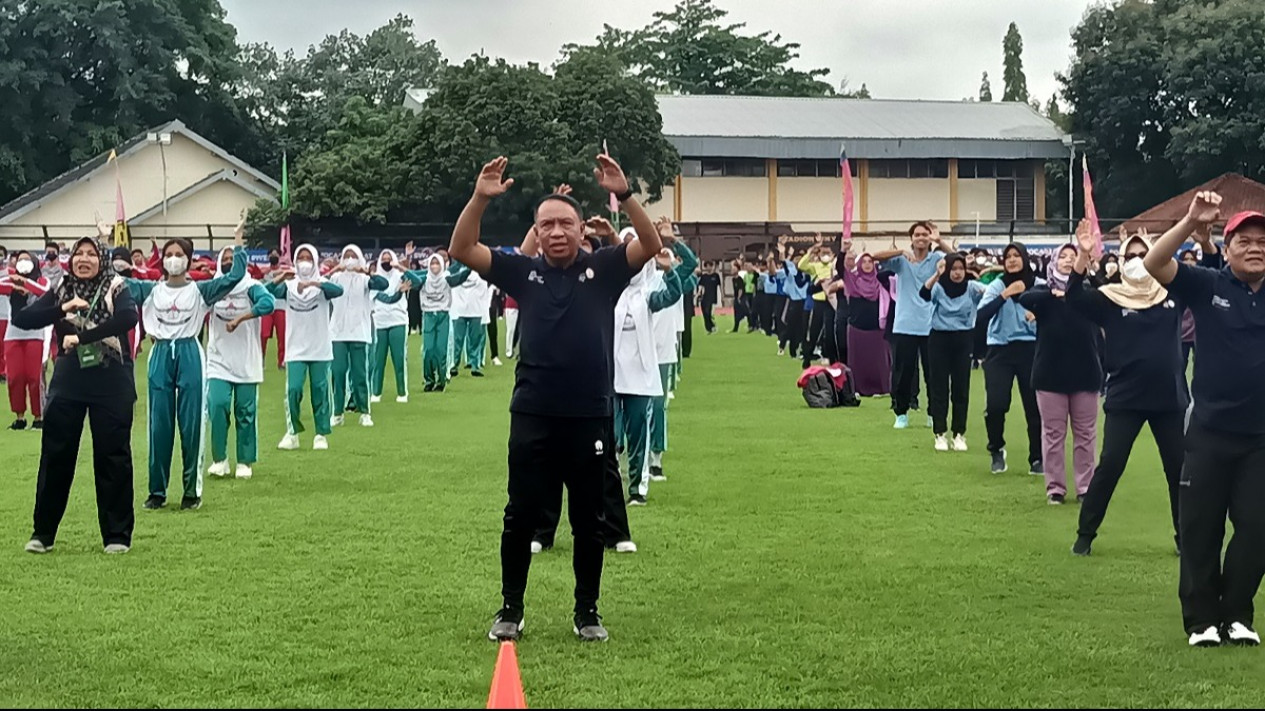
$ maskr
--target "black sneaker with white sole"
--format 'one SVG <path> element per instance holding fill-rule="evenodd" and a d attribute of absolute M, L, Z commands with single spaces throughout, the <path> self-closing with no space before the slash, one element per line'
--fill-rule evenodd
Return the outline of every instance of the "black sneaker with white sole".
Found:
<path fill-rule="evenodd" d="M 1210 626 L 1202 630 L 1197 630 L 1191 633 L 1189 637 L 1189 646 L 1194 647 L 1201 647 L 1205 648 L 1222 646 L 1222 638 L 1220 630 L 1215 626 Z"/>
<path fill-rule="evenodd" d="M 596 610 L 590 610 L 575 613 L 573 631 L 582 642 L 603 642 L 608 641 L 609 637 L 608 633 L 601 623 L 601 619 Z"/>
<path fill-rule="evenodd" d="M 496 615 L 494 624 L 488 634 L 488 640 L 501 642 L 508 641 L 516 641 L 520 639 L 524 628 L 524 610 L 507 607 L 503 607 Z"/>
<path fill-rule="evenodd" d="M 156 510 L 165 507 L 166 503 L 166 498 L 152 495 L 147 498 L 143 505 L 143 508 L 149 510 Z"/>
<path fill-rule="evenodd" d="M 23 419 L 16 419 L 8 428 L 9 430 L 16 431 L 24 431 L 27 427 L 27 422 Z"/>
<path fill-rule="evenodd" d="M 1048 504 L 1054 506 L 1059 506 L 1065 504 L 1065 496 L 1061 494 L 1050 494 L 1047 498 Z"/>
<path fill-rule="evenodd" d="M 643 506 L 647 505 L 647 499 L 643 496 L 637 495 L 633 495 L 629 497 L 627 505 L 630 506 Z"/>
<path fill-rule="evenodd" d="M 1007 472 L 1007 463 L 1005 449 L 992 453 L 991 458 L 991 472 L 994 474 L 1001 474 Z"/>
<path fill-rule="evenodd" d="M 1030 464 L 1030 469 L 1029 473 L 1034 476 L 1044 476 L 1044 472 L 1043 461 L 1038 459 L 1039 460 L 1033 460 Z"/>
<path fill-rule="evenodd" d="M 1092 539 L 1084 536 L 1079 536 L 1071 550 L 1073 555 L 1081 557 L 1087 557 L 1091 555 L 1092 551 Z"/>
<path fill-rule="evenodd" d="M 40 431 L 44 429 L 44 424 L 42 420 L 35 420 L 31 425 L 31 429 L 36 431 Z"/>
<path fill-rule="evenodd" d="M 195 510 L 200 509 L 203 500 L 199 497 L 183 497 L 181 505 L 181 510 Z"/>
<path fill-rule="evenodd" d="M 1240 622 L 1234 622 L 1227 626 L 1224 633 L 1225 640 L 1230 644 L 1241 646 L 1259 646 L 1261 641 L 1259 636 L 1252 627 Z"/>

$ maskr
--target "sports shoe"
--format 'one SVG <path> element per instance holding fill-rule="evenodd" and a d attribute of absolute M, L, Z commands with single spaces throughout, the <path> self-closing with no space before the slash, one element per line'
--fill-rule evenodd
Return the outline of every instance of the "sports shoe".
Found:
<path fill-rule="evenodd" d="M 1030 474 L 1034 476 L 1044 476 L 1045 472 L 1044 473 L 1043 462 L 1040 460 L 1035 460 L 1030 463 Z"/>
<path fill-rule="evenodd" d="M 503 362 L 501 361 L 499 357 L 494 357 L 492 361 L 493 365 L 498 367 L 503 366 Z"/>
<path fill-rule="evenodd" d="M 949 444 L 945 434 L 937 434 L 935 437 L 934 450 L 941 452 L 945 452 L 949 451 Z"/>
<path fill-rule="evenodd" d="M 652 482 L 659 482 L 666 481 L 667 477 L 663 473 L 662 468 L 657 466 L 652 466 L 649 468 L 650 478 Z"/>
<path fill-rule="evenodd" d="M 328 450 L 328 443 L 326 437 L 321 435 L 315 435 L 313 442 L 313 450 Z"/>
<path fill-rule="evenodd" d="M 251 479 L 253 475 L 253 471 L 250 465 L 239 463 L 236 468 L 235 474 L 235 478 L 245 480 Z"/>
<path fill-rule="evenodd" d="M 953 451 L 962 452 L 968 451 L 968 447 L 964 435 L 959 434 L 955 435 L 951 443 L 952 449 Z"/>
<path fill-rule="evenodd" d="M 229 465 L 227 460 L 220 462 L 214 462 L 208 470 L 209 474 L 216 477 L 223 477 L 228 475 Z"/>
<path fill-rule="evenodd" d="M 381 396 L 374 395 L 370 397 L 370 404 L 379 404 L 382 400 Z"/>
<path fill-rule="evenodd" d="M 446 384 L 440 384 L 435 386 L 433 392 L 444 392 L 446 389 Z"/>
<path fill-rule="evenodd" d="M 473 371 L 472 369 L 471 376 L 474 377 L 479 378 L 486 377 L 483 375 L 485 374 L 480 371 Z"/>
<path fill-rule="evenodd" d="M 777 354 L 779 356 L 784 356 L 785 354 L 785 349 L 780 347 L 779 348 Z"/>
<path fill-rule="evenodd" d="M 330 425 L 335 427 L 344 425 L 345 419 L 344 415 L 337 415 L 332 417 L 330 421 Z"/>
<path fill-rule="evenodd" d="M 616 543 L 615 550 L 618 553 L 637 553 L 637 545 L 632 541 L 624 541 Z"/>
<path fill-rule="evenodd" d="M 994 474 L 1006 473 L 1007 469 L 1006 453 L 1004 449 L 992 453 L 991 458 L 991 472 Z"/>
<path fill-rule="evenodd" d="M 450 378 L 454 378 L 459 376 L 459 370 L 458 368 L 454 368 L 450 370 Z"/>
<path fill-rule="evenodd" d="M 200 509 L 202 502 L 201 497 L 183 497 L 181 504 L 181 510 L 196 510 Z"/>
<path fill-rule="evenodd" d="M 16 419 L 8 428 L 9 430 L 16 431 L 24 431 L 27 427 L 27 422 L 23 419 Z"/>
<path fill-rule="evenodd" d="M 435 391 L 436 387 L 434 385 L 430 384 L 426 384 L 424 387 L 424 392 L 431 392 Z"/>
<path fill-rule="evenodd" d="M 373 421 L 370 415 L 366 413 L 360 416 L 360 425 L 363 427 L 373 427 L 374 425 Z"/>
<path fill-rule="evenodd" d="M 143 505 L 143 508 L 149 510 L 157 510 L 165 507 L 166 503 L 166 499 L 163 497 L 152 495 L 146 499 Z"/>
<path fill-rule="evenodd" d="M 541 553 L 544 549 L 543 544 L 538 541 L 533 540 L 531 543 L 531 550 L 532 554 L 537 554 Z"/>
<path fill-rule="evenodd" d="M 401 396 L 397 396 L 396 401 L 397 403 L 404 404 L 408 403 L 408 395 L 402 395 Z"/>
<path fill-rule="evenodd" d="M 53 545 L 46 546 L 40 541 L 37 539 L 31 539 L 25 546 L 24 550 L 29 553 L 36 554 L 43 554 L 53 551 Z"/>
<path fill-rule="evenodd" d="M 647 502 L 646 497 L 638 495 L 634 495 L 629 498 L 628 502 L 628 506 L 646 506 Z"/>
<path fill-rule="evenodd" d="M 1235 622 L 1226 627 L 1226 635 L 1230 644 L 1245 646 L 1260 646 L 1260 637 L 1252 628 L 1245 624 L 1239 622 Z"/>
<path fill-rule="evenodd" d="M 907 429 L 909 425 L 907 415 L 898 415 L 894 425 L 894 429 Z"/>
<path fill-rule="evenodd" d="M 118 554 L 125 554 L 129 552 L 130 548 L 128 545 L 115 543 L 104 546 L 104 553 L 113 555 Z"/>
<path fill-rule="evenodd" d="M 279 444 L 277 448 L 280 450 L 291 451 L 300 449 L 300 441 L 296 434 L 287 434 Z"/>
<path fill-rule="evenodd" d="M 1061 494 L 1049 494 L 1047 497 L 1047 501 L 1049 505 L 1054 506 L 1059 506 L 1065 504 L 1065 496 Z"/>
<path fill-rule="evenodd" d="M 488 640 L 499 642 L 520 640 L 524 627 L 524 611 L 506 607 L 497 613 L 494 624 L 488 634 Z"/>
<path fill-rule="evenodd" d="M 667 399 L 672 400 L 676 399 L 675 398 L 675 393 L 670 391 L 667 396 Z"/>
<path fill-rule="evenodd" d="M 1079 557 L 1087 557 L 1091 555 L 1092 551 L 1092 539 L 1084 536 L 1079 535 L 1071 550 L 1072 554 Z"/>
<path fill-rule="evenodd" d="M 44 429 L 44 424 L 42 420 L 36 419 L 31 425 L 31 429 L 35 431 L 40 431 Z"/>
<path fill-rule="evenodd" d="M 1189 637 L 1189 646 L 1194 647 L 1219 647 L 1222 643 L 1221 633 L 1216 626 L 1210 626 L 1203 630 L 1191 633 Z"/>
<path fill-rule="evenodd" d="M 609 637 L 607 630 L 601 625 L 601 616 L 594 610 L 575 613 L 573 631 L 582 642 L 603 642 L 608 641 Z"/>
<path fill-rule="evenodd" d="M 507 351 L 505 357 L 507 359 L 512 359 L 513 357 L 513 352 L 511 351 Z"/>

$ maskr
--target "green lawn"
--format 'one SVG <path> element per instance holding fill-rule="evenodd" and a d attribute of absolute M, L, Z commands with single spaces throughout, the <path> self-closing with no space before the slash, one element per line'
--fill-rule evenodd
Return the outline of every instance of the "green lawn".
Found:
<path fill-rule="evenodd" d="M 528 595 L 527 631 L 519 652 L 529 706 L 557 706 L 1257 706 L 1265 696 L 1265 652 L 1245 649 L 1187 650 L 1178 610 L 1177 571 L 1158 456 L 1144 433 L 1091 559 L 1071 557 L 1077 506 L 1047 507 L 1040 480 L 1026 474 L 988 475 L 982 423 L 982 379 L 977 376 L 968 454 L 936 454 L 920 419 L 907 432 L 894 432 L 886 402 L 867 399 L 859 410 L 809 411 L 794 384 L 798 367 L 763 336 L 725 333 L 706 337 L 697 321 L 696 347 L 672 410 L 668 482 L 653 485 L 648 508 L 631 510 L 637 555 L 608 557 L 601 608 L 612 637 L 606 645 L 584 647 L 571 635 L 571 541 L 535 559 Z M 350 424 L 334 432 L 328 451 L 276 452 L 283 428 L 282 377 L 271 371 L 262 400 L 261 461 L 251 482 L 208 480 L 201 512 L 139 511 L 133 553 L 111 558 L 101 553 L 87 456 L 54 554 L 26 555 L 38 452 L 37 435 L 0 431 L 0 705 L 126 707 L 285 706 L 483 706 L 497 649 L 484 637 L 499 603 L 498 550 L 512 366 L 493 368 L 482 382 L 464 375 L 443 395 L 422 394 L 416 338 L 410 345 L 414 401 L 377 405 L 373 430 Z M 137 505 L 147 488 L 144 427 L 135 434 Z M 1016 413 L 1010 427 L 1016 453 L 1022 450 L 1022 422 Z"/>

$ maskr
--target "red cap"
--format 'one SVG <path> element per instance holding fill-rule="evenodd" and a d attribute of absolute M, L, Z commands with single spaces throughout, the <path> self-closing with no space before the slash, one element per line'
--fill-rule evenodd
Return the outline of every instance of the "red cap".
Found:
<path fill-rule="evenodd" d="M 1223 232 L 1227 237 L 1236 232 L 1247 223 L 1257 223 L 1265 225 L 1265 214 L 1254 211 L 1245 211 L 1237 214 L 1230 218 L 1225 227 Z"/>

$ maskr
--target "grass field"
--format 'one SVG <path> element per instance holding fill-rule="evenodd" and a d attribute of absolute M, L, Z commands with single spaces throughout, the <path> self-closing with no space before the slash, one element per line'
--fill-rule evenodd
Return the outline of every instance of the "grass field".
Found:
<path fill-rule="evenodd" d="M 1070 556 L 1078 508 L 1046 506 L 1041 481 L 1024 473 L 988 475 L 982 423 L 982 377 L 976 379 L 968 454 L 932 452 L 929 429 L 893 432 L 886 402 L 867 399 L 859 410 L 809 411 L 793 383 L 799 369 L 762 335 L 704 335 L 700 331 L 672 412 L 666 483 L 652 485 L 649 507 L 630 511 L 637 555 L 608 556 L 601 609 L 612 636 L 608 645 L 583 646 L 571 635 L 571 540 L 560 534 L 558 548 L 535 558 L 527 599 L 527 632 L 518 650 L 530 707 L 1001 706 L 1258 706 L 1265 695 L 1265 651 L 1186 649 L 1176 594 L 1177 572 L 1158 456 L 1144 433 L 1090 560 Z M 497 650 L 484 637 L 499 603 L 498 541 L 503 506 L 511 363 L 478 382 L 463 374 L 445 395 L 423 395 L 416 339 L 410 344 L 413 402 L 376 405 L 373 430 L 350 424 L 333 433 L 330 451 L 285 453 L 274 450 L 283 432 L 282 377 L 270 372 L 261 400 L 261 461 L 251 482 L 207 480 L 202 511 L 139 511 L 146 486 L 145 432 L 135 431 L 138 525 L 131 555 L 101 555 L 87 451 L 55 552 L 42 558 L 21 552 L 29 535 L 39 437 L 0 431 L 0 705 L 126 707 L 285 706 L 483 706 Z M 1010 428 L 1014 451 L 1022 451 L 1022 418 L 1014 414 Z"/>

